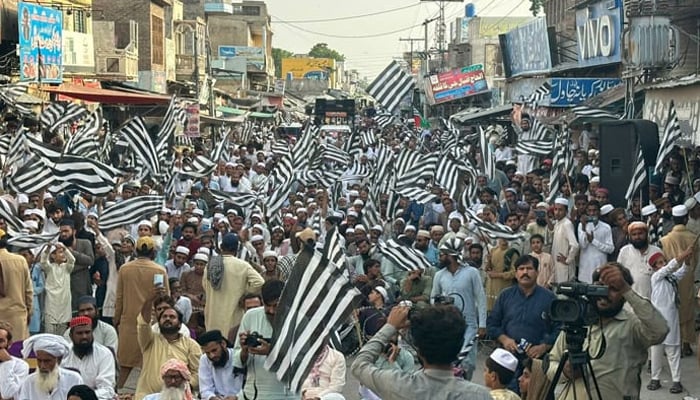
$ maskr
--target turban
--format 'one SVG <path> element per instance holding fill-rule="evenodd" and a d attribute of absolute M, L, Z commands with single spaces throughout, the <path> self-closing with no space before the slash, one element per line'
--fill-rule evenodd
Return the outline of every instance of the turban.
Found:
<path fill-rule="evenodd" d="M 181 375 L 186 382 L 185 387 L 185 400 L 192 400 L 193 398 L 189 382 L 191 378 L 191 374 L 186 364 L 178 359 L 170 359 L 161 366 L 160 373 L 161 377 L 164 377 L 168 371 L 172 370 L 176 371 L 181 374 Z"/>
<path fill-rule="evenodd" d="M 26 339 L 23 344 L 22 354 L 24 358 L 28 358 L 32 352 L 42 351 L 48 353 L 53 356 L 61 358 L 66 356 L 69 354 L 70 350 L 68 343 L 62 336 L 51 334 L 37 334 Z"/>
<path fill-rule="evenodd" d="M 648 229 L 647 225 L 645 223 L 638 221 L 637 221 L 630 223 L 628 226 L 628 233 L 632 233 L 634 231 L 639 229 L 647 231 Z"/>

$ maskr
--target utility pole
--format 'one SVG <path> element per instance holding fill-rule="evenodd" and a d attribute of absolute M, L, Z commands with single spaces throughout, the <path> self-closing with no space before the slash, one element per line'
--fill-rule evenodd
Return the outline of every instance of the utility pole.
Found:
<path fill-rule="evenodd" d="M 419 39 L 413 38 L 400 38 L 399 41 L 403 41 L 403 42 L 407 41 L 410 42 L 409 70 L 413 70 L 413 43 L 422 41 L 424 39 L 417 38 Z M 426 50 L 427 53 L 427 47 L 425 50 Z"/>
<path fill-rule="evenodd" d="M 446 51 L 444 46 L 445 44 L 445 30 L 446 26 L 445 19 L 445 3 L 452 2 L 458 2 L 462 4 L 463 0 L 419 0 L 426 2 L 437 2 L 439 6 L 439 18 L 437 33 L 437 45 L 440 56 L 441 62 L 441 69 L 444 68 L 444 52 Z M 425 32 L 426 50 L 427 48 L 427 25 L 428 21 L 426 19 L 425 26 Z"/>
<path fill-rule="evenodd" d="M 193 71 L 195 86 L 195 96 L 197 100 L 197 105 L 201 104 L 200 103 L 200 97 L 201 89 L 200 85 L 199 57 L 199 44 L 198 25 L 195 19 L 194 28 L 194 71 Z"/>

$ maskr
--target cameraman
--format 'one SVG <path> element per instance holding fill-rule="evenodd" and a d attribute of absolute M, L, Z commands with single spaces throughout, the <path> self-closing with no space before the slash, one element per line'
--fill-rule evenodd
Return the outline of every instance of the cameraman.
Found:
<path fill-rule="evenodd" d="M 583 348 L 591 356 L 591 364 L 601 392 L 602 399 L 615 399 L 634 400 L 639 399 L 641 383 L 640 373 L 647 360 L 647 353 L 650 346 L 661 343 L 668 332 L 666 321 L 659 311 L 655 309 L 648 299 L 642 297 L 630 288 L 633 282 L 630 271 L 619 263 L 611 262 L 593 272 L 593 283 L 608 285 L 608 297 L 598 297 L 591 305 L 600 317 L 600 323 L 590 326 Z M 580 369 L 573 371 L 568 361 L 563 370 L 564 374 L 569 380 L 558 398 L 567 400 L 587 397 Z M 550 362 L 548 377 L 552 379 L 562 357 L 566 350 L 566 333 L 561 332 L 550 354 Z M 628 311 L 623 307 L 627 301 L 633 312 Z M 596 390 L 591 383 L 591 390 Z"/>
<path fill-rule="evenodd" d="M 401 329 L 408 327 L 409 307 L 401 305 L 392 309 L 386 325 L 361 349 L 351 367 L 352 374 L 364 385 L 384 400 L 403 399 L 458 399 L 490 400 L 491 396 L 486 388 L 453 376 L 452 365 L 462 347 L 466 324 L 464 318 L 454 306 L 432 306 L 415 312 L 410 319 L 410 335 L 424 369 L 411 373 L 407 373 L 397 370 L 382 370 L 375 366 L 375 361 L 379 358 L 392 337 Z"/>

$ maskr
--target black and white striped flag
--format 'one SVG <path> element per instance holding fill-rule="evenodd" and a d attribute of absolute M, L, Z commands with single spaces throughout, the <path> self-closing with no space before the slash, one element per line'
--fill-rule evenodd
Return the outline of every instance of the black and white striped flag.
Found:
<path fill-rule="evenodd" d="M 137 116 L 130 119 L 121 129 L 121 136 L 129 145 L 130 150 L 135 153 L 142 166 L 146 168 L 151 173 L 153 177 L 158 177 L 161 173 L 161 160 L 156 147 L 151 138 L 142 117 Z"/>
<path fill-rule="evenodd" d="M 403 186 L 393 190 L 400 195 L 416 202 L 423 205 L 427 204 L 434 200 L 439 196 L 425 189 L 414 184 L 414 185 Z"/>
<path fill-rule="evenodd" d="M 383 129 L 390 125 L 394 123 L 396 118 L 393 114 L 387 113 L 378 113 L 373 119 L 377 125 L 380 129 Z"/>
<path fill-rule="evenodd" d="M 518 141 L 515 148 L 516 151 L 521 154 L 531 154 L 546 155 L 552 152 L 553 146 L 553 142 L 544 140 L 533 140 L 531 141 Z"/>
<path fill-rule="evenodd" d="M 632 178 L 625 194 L 625 198 L 628 202 L 628 210 L 631 206 L 635 196 L 641 196 L 640 191 L 645 186 L 647 179 L 647 171 L 644 158 L 640 147 L 637 153 L 637 163 L 634 170 Z"/>
<path fill-rule="evenodd" d="M 106 208 L 99 218 L 99 226 L 100 230 L 106 231 L 135 223 L 142 219 L 149 217 L 157 213 L 164 206 L 164 200 L 163 196 L 157 195 L 149 195 L 147 196 L 138 196 L 117 203 L 111 206 Z"/>
<path fill-rule="evenodd" d="M 80 104 L 74 103 L 63 104 L 55 102 L 49 104 L 43 111 L 40 117 L 40 123 L 50 131 L 54 131 L 59 127 L 63 125 L 68 125 L 80 120 L 88 116 L 90 112 Z"/>
<path fill-rule="evenodd" d="M 5 222 L 10 231 L 19 232 L 23 229 L 23 223 L 21 219 L 16 215 L 18 215 L 17 211 L 13 205 L 4 198 L 0 198 L 0 216 Z"/>
<path fill-rule="evenodd" d="M 583 105 L 579 105 L 572 108 L 572 112 L 578 117 L 582 118 L 595 119 L 620 119 L 620 115 L 613 114 L 605 110 L 601 109 L 594 108 L 587 106 Z"/>
<path fill-rule="evenodd" d="M 413 90 L 414 86 L 414 81 L 412 76 L 406 72 L 402 66 L 396 61 L 392 61 L 377 77 L 367 88 L 366 92 L 373 97 L 390 113 L 396 110 L 401 100 Z"/>
<path fill-rule="evenodd" d="M 17 248 L 28 249 L 32 249 L 37 248 L 43 245 L 56 241 L 58 237 L 58 233 L 49 233 L 31 234 L 23 232 L 12 234 L 12 237 L 8 240 L 8 244 L 12 246 Z"/>
<path fill-rule="evenodd" d="M 319 252 L 306 248 L 298 256 L 294 267 L 282 293 L 273 325 L 272 348 L 265 362 L 265 368 L 276 374 L 278 380 L 288 385 L 292 392 L 298 393 L 329 336 L 333 332 L 349 317 L 361 294 L 343 273 L 342 269 L 331 260 L 337 259 L 339 240 L 336 228 L 332 228 L 327 234 L 323 250 Z"/>
<path fill-rule="evenodd" d="M 663 136 L 659 148 L 656 160 L 656 164 L 654 170 L 655 173 L 661 173 L 664 163 L 666 159 L 672 151 L 676 141 L 681 138 L 682 133 L 676 112 L 674 101 L 671 99 L 668 116 L 665 127 Z"/>
<path fill-rule="evenodd" d="M 424 254 L 411 247 L 397 243 L 395 240 L 392 239 L 384 243 L 379 242 L 378 247 L 379 251 L 393 263 L 397 267 L 405 271 L 422 270 L 428 269 L 432 266 Z"/>
<path fill-rule="evenodd" d="M 53 192 L 61 192 L 65 190 L 74 189 L 80 190 L 96 196 L 104 196 L 114 189 L 116 185 L 116 180 L 118 176 L 122 175 L 121 171 L 108 165 L 98 161 L 78 156 L 66 155 L 61 158 L 59 162 L 54 163 L 50 167 L 54 177 L 54 186 L 49 189 Z"/>
<path fill-rule="evenodd" d="M 551 92 L 551 85 L 549 82 L 545 82 L 540 86 L 527 98 L 526 102 L 530 104 L 534 108 L 541 104 L 544 100 L 549 99 Z"/>
<path fill-rule="evenodd" d="M 487 178 L 491 180 L 496 178 L 496 174 L 495 157 L 491 149 L 485 133 L 482 127 L 479 127 L 480 131 L 480 145 L 481 149 L 482 165 L 483 171 Z"/>
<path fill-rule="evenodd" d="M 465 211 L 468 216 L 470 221 L 474 223 L 478 230 L 490 238 L 495 239 L 515 240 L 520 239 L 524 236 L 524 232 L 513 232 L 511 228 L 505 225 L 498 223 L 493 223 L 485 221 L 479 218 L 473 210 L 469 208 L 465 209 Z"/>

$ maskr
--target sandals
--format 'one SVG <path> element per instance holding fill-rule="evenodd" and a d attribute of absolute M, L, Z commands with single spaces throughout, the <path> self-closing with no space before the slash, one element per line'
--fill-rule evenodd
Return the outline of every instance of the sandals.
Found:
<path fill-rule="evenodd" d="M 681 393 L 685 390 L 680 382 L 674 382 L 670 388 L 669 391 L 670 393 L 675 394 Z"/>
<path fill-rule="evenodd" d="M 647 386 L 646 387 L 648 390 L 653 391 L 657 390 L 662 387 L 659 380 L 651 380 Z"/>

